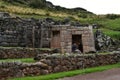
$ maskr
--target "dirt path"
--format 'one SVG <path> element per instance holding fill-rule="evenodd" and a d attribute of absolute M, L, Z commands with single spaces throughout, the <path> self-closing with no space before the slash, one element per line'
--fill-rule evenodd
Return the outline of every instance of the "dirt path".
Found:
<path fill-rule="evenodd" d="M 113 69 L 101 72 L 92 73 L 84 75 L 79 75 L 72 77 L 68 77 L 61 79 L 58 80 L 120 80 L 120 68 L 116 68 L 118 69 Z"/>

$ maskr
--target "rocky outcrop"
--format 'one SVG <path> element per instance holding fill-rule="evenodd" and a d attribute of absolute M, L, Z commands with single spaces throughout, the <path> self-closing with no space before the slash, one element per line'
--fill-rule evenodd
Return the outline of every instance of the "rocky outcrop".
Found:
<path fill-rule="evenodd" d="M 117 49 L 119 45 L 117 44 L 120 44 L 120 43 L 114 40 L 110 37 L 104 34 L 101 30 L 97 30 L 95 33 L 95 46 L 97 51 L 112 51 Z"/>
<path fill-rule="evenodd" d="M 33 76 L 38 75 L 43 75 L 53 73 L 65 71 L 75 70 L 77 69 L 81 69 L 85 68 L 98 66 L 110 64 L 114 64 L 118 62 L 120 62 L 120 53 L 114 53 L 110 54 L 106 54 L 102 55 L 102 54 L 95 55 L 91 54 L 87 55 L 82 56 L 84 55 L 72 54 L 66 54 L 62 55 L 58 54 L 51 55 L 47 55 L 43 57 L 38 59 L 38 62 L 34 63 L 29 63 L 13 62 L 1 62 L 0 65 L 0 78 L 1 80 L 6 78 L 15 77 Z"/>
<path fill-rule="evenodd" d="M 10 18 L 10 17 L 9 13 L 5 12 L 0 12 L 0 18 Z"/>

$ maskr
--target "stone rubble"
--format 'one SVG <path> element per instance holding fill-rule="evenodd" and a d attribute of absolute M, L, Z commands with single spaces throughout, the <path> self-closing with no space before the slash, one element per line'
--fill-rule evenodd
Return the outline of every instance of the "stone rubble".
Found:
<path fill-rule="evenodd" d="M 102 51 L 102 52 L 106 51 L 104 52 L 109 51 L 111 51 L 118 50 L 116 49 L 120 47 L 119 43 L 120 45 L 120 41 L 117 41 L 106 35 L 100 30 L 98 30 L 96 31 L 94 37 L 95 35 L 95 46 L 97 51 Z"/>

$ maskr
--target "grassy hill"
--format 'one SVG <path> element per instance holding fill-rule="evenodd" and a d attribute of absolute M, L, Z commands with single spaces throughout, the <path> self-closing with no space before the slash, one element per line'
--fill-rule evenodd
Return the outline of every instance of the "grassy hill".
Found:
<path fill-rule="evenodd" d="M 111 14 L 107 15 L 96 15 L 93 13 L 86 10 L 87 9 L 79 8 L 80 7 L 76 8 L 69 9 L 62 7 L 53 5 L 52 3 L 45 0 L 0 0 L 0 11 L 4 12 L 8 12 L 12 15 L 21 16 L 19 17 L 28 18 L 32 18 L 30 17 L 37 18 L 44 18 L 48 17 L 59 20 L 64 20 L 62 19 L 68 18 L 72 20 L 70 21 L 79 21 L 80 23 L 91 24 L 95 24 L 99 25 L 100 29 L 106 34 L 110 36 L 115 39 L 119 39 L 120 41 L 120 15 Z"/>
<path fill-rule="evenodd" d="M 55 6 L 51 3 L 44 0 L 3 0 L 1 1 L 0 2 L 0 11 L 2 11 L 9 12 L 9 13 L 17 15 L 22 17 L 29 18 L 29 17 L 40 18 L 51 17 L 60 19 L 64 18 L 69 17 L 73 19 L 78 20 L 79 18 L 79 16 L 84 16 L 86 17 L 94 14 L 82 8 L 78 8 L 68 9 L 63 7 L 57 6 Z M 83 14 L 87 14 L 88 15 L 83 15 Z"/>
<path fill-rule="evenodd" d="M 95 23 L 100 25 L 100 29 L 107 35 L 115 39 L 116 39 L 120 40 L 120 18 L 118 17 L 117 17 L 114 19 L 106 18 L 107 15 L 105 15 L 104 18 L 103 18 L 99 20 L 97 20 L 97 18 Z"/>

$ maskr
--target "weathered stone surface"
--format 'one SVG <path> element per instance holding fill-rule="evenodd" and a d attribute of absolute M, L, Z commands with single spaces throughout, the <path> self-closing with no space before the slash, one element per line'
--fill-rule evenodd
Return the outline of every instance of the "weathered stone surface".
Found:
<path fill-rule="evenodd" d="M 16 47 L 48 47 L 49 45 L 49 41 L 46 39 L 48 39 L 50 34 L 49 35 L 49 30 L 45 27 L 48 26 L 49 26 L 49 21 L 45 20 L 36 19 L 30 18 L 32 19 L 24 19 L 17 17 L 11 17 L 9 14 L 9 13 L 0 12 L 0 46 L 14 47 L 18 46 Z M 41 32 L 41 27 L 42 29 L 42 30 L 44 33 Z M 41 38 L 42 36 L 43 40 Z M 41 43 L 42 45 L 42 46 L 40 45 Z"/>
<path fill-rule="evenodd" d="M 120 46 L 120 41 L 119 40 L 117 41 L 114 40 L 110 37 L 104 34 L 101 30 L 97 30 L 95 33 L 95 46 L 97 51 L 112 51 L 117 50 L 118 47 L 120 47 L 119 44 Z"/>
<path fill-rule="evenodd" d="M 0 12 L 0 18 L 6 18 L 10 17 L 9 13 L 5 12 Z"/>

